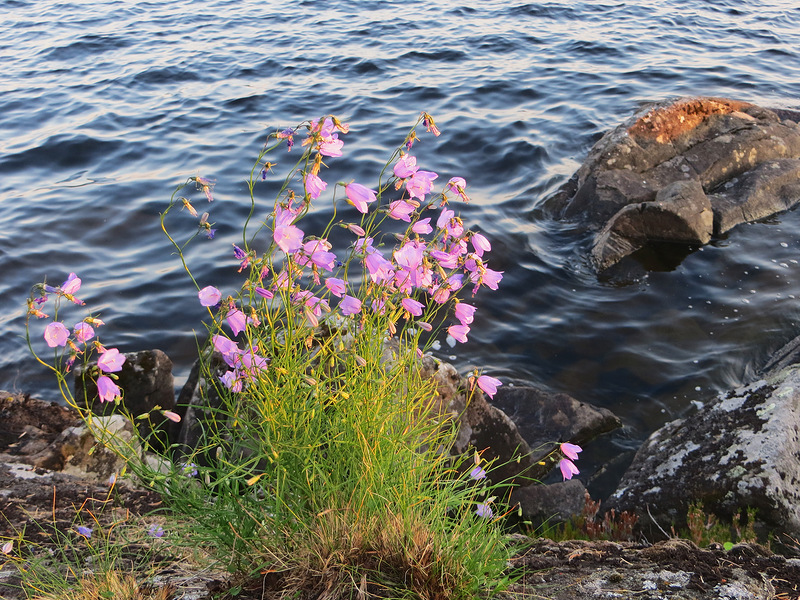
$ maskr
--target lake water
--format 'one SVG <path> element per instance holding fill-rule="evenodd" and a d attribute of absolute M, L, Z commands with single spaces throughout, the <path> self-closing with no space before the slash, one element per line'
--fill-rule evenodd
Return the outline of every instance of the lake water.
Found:
<path fill-rule="evenodd" d="M 684 95 L 726 96 L 774 107 L 800 108 L 800 9 L 794 1 L 694 0 L 574 2 L 361 0 L 283 2 L 240 0 L 145 2 L 129 0 L 90 2 L 0 0 L 0 199 L 0 389 L 20 390 L 57 400 L 56 381 L 30 358 L 24 340 L 24 303 L 31 285 L 45 278 L 59 284 L 71 270 L 83 277 L 82 298 L 107 321 L 102 340 L 125 350 L 159 347 L 173 357 L 177 377 L 187 375 L 203 311 L 157 222 L 172 190 L 188 176 L 201 175 L 217 180 L 211 217 L 220 225 L 216 240 L 198 245 L 191 256 L 196 273 L 223 286 L 237 280 L 230 251 L 248 204 L 244 181 L 268 131 L 332 112 L 351 124 L 343 158 L 332 162 L 328 180 L 373 181 L 389 150 L 399 143 L 422 109 L 434 114 L 443 134 L 414 146 L 421 165 L 446 177 L 464 175 L 473 201 L 461 210 L 467 226 L 480 228 L 495 244 L 490 266 L 506 273 L 500 292 L 480 294 L 471 342 L 439 353 L 464 372 L 478 365 L 508 383 L 533 383 L 614 410 L 626 427 L 586 449 L 582 475 L 602 494 L 647 434 L 722 390 L 751 379 L 769 355 L 800 330 L 800 214 L 790 213 L 743 227 L 668 266 L 638 265 L 624 278 L 598 279 L 585 260 L 585 243 L 566 224 L 551 221 L 536 208 L 573 173 L 596 140 L 646 102 Z"/>

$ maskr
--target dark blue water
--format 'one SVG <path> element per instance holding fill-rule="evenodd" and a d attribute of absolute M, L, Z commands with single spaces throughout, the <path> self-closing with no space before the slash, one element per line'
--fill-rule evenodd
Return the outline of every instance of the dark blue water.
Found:
<path fill-rule="evenodd" d="M 45 277 L 58 284 L 73 270 L 84 279 L 83 298 L 107 321 L 103 341 L 126 350 L 160 347 L 173 358 L 178 377 L 189 370 L 203 312 L 158 226 L 158 216 L 175 186 L 192 174 L 217 179 L 212 217 L 220 227 L 217 240 L 197 245 L 189 256 L 197 273 L 222 285 L 236 281 L 230 249 L 247 208 L 244 181 L 268 129 L 333 112 L 352 124 L 344 158 L 332 161 L 329 179 L 369 181 L 422 109 L 433 114 L 444 133 L 414 147 L 424 169 L 466 177 L 473 202 L 461 211 L 469 226 L 482 228 L 495 244 L 491 267 L 506 272 L 501 291 L 478 296 L 479 311 L 471 343 L 441 352 L 463 370 L 482 365 L 506 381 L 532 382 L 615 410 L 627 427 L 586 452 L 585 475 L 620 455 L 622 462 L 651 431 L 718 391 L 751 378 L 769 354 L 800 330 L 800 214 L 788 213 L 759 224 L 743 226 L 665 270 L 640 267 L 621 279 L 598 280 L 583 257 L 583 240 L 537 211 L 543 199 L 571 175 L 598 137 L 648 101 L 693 94 L 728 96 L 773 107 L 800 107 L 800 10 L 794 1 L 627 0 L 623 2 L 415 1 L 256 2 L 248 0 L 75 2 L 0 0 L 0 266 L 0 387 L 57 399 L 54 380 L 31 360 L 22 339 L 24 302 L 31 285 Z"/>

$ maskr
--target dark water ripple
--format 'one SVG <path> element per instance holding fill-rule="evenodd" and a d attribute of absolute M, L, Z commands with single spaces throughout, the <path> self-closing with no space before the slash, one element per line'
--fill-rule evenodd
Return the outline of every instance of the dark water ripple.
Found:
<path fill-rule="evenodd" d="M 158 227 L 158 215 L 176 184 L 197 173 L 217 179 L 212 217 L 219 225 L 218 240 L 197 244 L 188 255 L 204 283 L 237 284 L 229 249 L 248 210 L 244 180 L 267 130 L 332 111 L 352 123 L 344 159 L 330 162 L 329 181 L 357 179 L 368 183 L 422 109 L 434 113 L 444 132 L 437 140 L 427 137 L 414 148 L 422 165 L 446 177 L 466 175 L 473 202 L 462 210 L 467 223 L 489 234 L 495 246 L 491 267 L 505 271 L 503 291 L 479 297 L 473 343 L 441 351 L 463 369 L 485 365 L 508 380 L 531 381 L 616 410 L 627 429 L 586 451 L 585 474 L 610 461 L 617 470 L 649 432 L 717 392 L 751 378 L 770 353 L 798 332 L 800 285 L 798 214 L 791 212 L 765 222 L 736 228 L 729 236 L 672 264 L 633 266 L 625 278 L 597 279 L 583 258 L 585 243 L 569 224 L 552 222 L 540 210 L 541 201 L 569 177 L 598 138 L 645 102 L 687 94 L 732 96 L 772 107 L 800 106 L 799 7 L 787 0 L 623 2 L 420 1 L 255 2 L 251 0 L 192 2 L 0 0 L 3 72 L 0 76 L 0 298 L 0 388 L 26 390 L 54 400 L 55 384 L 28 356 L 22 335 L 24 300 L 32 283 L 46 278 L 59 284 L 73 269 L 84 278 L 84 297 L 108 322 L 104 339 L 126 349 L 159 346 L 173 356 L 179 376 L 189 368 L 202 315 L 191 287 Z M 330 213 L 323 207 L 312 222 L 323 223 Z M 594 481 L 600 492 L 614 478 Z"/>

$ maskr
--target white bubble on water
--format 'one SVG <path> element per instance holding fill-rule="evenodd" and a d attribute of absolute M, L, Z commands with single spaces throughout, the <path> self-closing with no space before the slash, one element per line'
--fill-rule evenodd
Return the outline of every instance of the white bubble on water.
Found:
<path fill-rule="evenodd" d="M 780 245 L 785 248 L 788 248 L 788 244 L 785 242 L 781 242 L 781 244 Z"/>

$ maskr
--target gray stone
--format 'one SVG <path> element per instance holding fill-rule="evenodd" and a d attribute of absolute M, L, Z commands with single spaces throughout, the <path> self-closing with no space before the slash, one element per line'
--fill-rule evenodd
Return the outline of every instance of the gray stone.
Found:
<path fill-rule="evenodd" d="M 493 399 L 493 404 L 510 416 L 524 439 L 536 449 L 533 454 L 533 460 L 537 461 L 553 450 L 556 444 L 562 442 L 570 442 L 580 445 L 585 444 L 599 436 L 621 427 L 621 422 L 617 416 L 607 409 L 594 406 L 562 393 L 550 393 L 533 387 L 521 386 L 501 386 Z M 548 464 L 547 471 L 553 466 Z M 540 472 L 539 476 L 546 474 Z"/>
<path fill-rule="evenodd" d="M 800 537 L 800 458 L 797 450 L 800 439 L 800 366 L 794 366 L 750 385 L 724 394 L 693 416 L 669 423 L 651 435 L 637 453 L 632 464 L 608 502 L 610 508 L 637 512 L 643 525 L 650 524 L 650 535 L 659 535 L 654 522 L 664 529 L 685 527 L 686 512 L 691 502 L 702 503 L 707 511 L 727 520 L 745 508 L 756 508 L 756 531 L 761 535 L 771 532 Z"/>
<path fill-rule="evenodd" d="M 512 507 L 518 506 L 521 510 L 523 520 L 531 523 L 532 527 L 550 526 L 565 522 L 574 517 L 580 515 L 586 503 L 586 488 L 577 478 L 566 481 L 547 485 L 535 484 L 514 488 L 511 493 L 509 502 Z"/>

